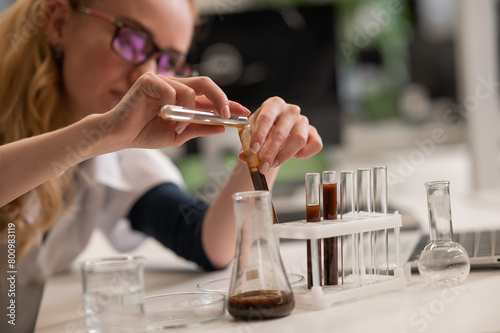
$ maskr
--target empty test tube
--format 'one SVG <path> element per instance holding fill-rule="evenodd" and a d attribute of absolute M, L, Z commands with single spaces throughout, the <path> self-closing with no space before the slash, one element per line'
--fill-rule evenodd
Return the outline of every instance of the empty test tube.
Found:
<path fill-rule="evenodd" d="M 356 197 L 357 201 L 357 218 L 367 218 L 371 216 L 371 169 L 365 168 L 357 168 L 357 193 Z M 365 274 L 364 251 L 364 233 L 362 232 L 357 234 L 357 238 L 355 242 L 357 247 L 357 264 L 359 272 L 363 275 Z M 370 239 L 371 239 L 372 233 L 368 233 Z M 371 252 L 371 246 L 368 250 Z"/>
<path fill-rule="evenodd" d="M 353 171 L 341 171 L 341 181 L 340 210 L 341 220 L 350 220 L 354 219 L 355 208 L 354 203 L 354 188 Z"/>
<path fill-rule="evenodd" d="M 387 188 L 387 166 L 373 166 L 373 212 L 377 214 L 388 214 L 388 206 L 387 199 L 388 201 Z M 381 266 L 385 266 L 386 274 L 389 274 L 389 253 L 388 230 L 387 229 L 379 231 L 375 231 L 374 240 L 374 246 L 375 254 L 374 252 L 376 272 L 379 275 Z M 381 239 L 384 241 L 380 243 Z"/>
<path fill-rule="evenodd" d="M 306 185 L 306 222 L 319 222 L 321 219 L 320 192 L 320 173 L 307 173 L 305 177 Z M 318 238 L 318 240 L 307 240 L 307 282 L 308 288 L 321 286 L 321 242 Z"/>
<path fill-rule="evenodd" d="M 353 171 L 341 171 L 340 194 L 340 217 L 341 221 L 352 220 L 354 219 L 355 210 L 354 199 L 354 182 Z M 344 260 L 345 256 L 345 244 L 347 240 L 347 236 L 341 236 L 341 244 L 340 248 L 341 252 L 340 259 L 341 257 L 341 268 L 342 284 L 346 283 L 345 282 L 345 277 L 347 269 L 346 269 Z M 355 280 L 359 278 L 356 274 L 355 264 L 354 263 L 355 259 L 354 252 L 355 254 L 354 244 L 353 240 L 352 263 L 351 262 L 352 269 L 352 273 Z M 354 241 L 354 234 L 352 237 Z"/>
<path fill-rule="evenodd" d="M 388 210 L 388 206 L 387 202 L 388 198 L 387 193 L 387 166 L 374 166 L 373 169 L 373 212 L 383 214 L 387 214 Z"/>
<path fill-rule="evenodd" d="M 356 194 L 357 201 L 357 217 L 360 218 L 366 217 L 370 217 L 371 213 L 371 170 L 367 168 L 357 168 L 357 196 Z"/>

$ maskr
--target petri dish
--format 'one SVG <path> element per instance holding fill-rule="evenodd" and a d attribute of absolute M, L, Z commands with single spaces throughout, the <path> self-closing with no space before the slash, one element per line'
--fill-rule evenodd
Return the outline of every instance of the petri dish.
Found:
<path fill-rule="evenodd" d="M 147 332 L 159 331 L 170 328 L 191 327 L 214 321 L 221 318 L 225 315 L 226 305 L 226 296 L 220 293 L 198 292 L 184 292 L 177 293 L 154 295 L 145 298 L 145 313 Z"/>
<path fill-rule="evenodd" d="M 198 284 L 197 287 L 198 290 L 206 292 L 213 292 L 222 293 L 227 295 L 229 289 L 230 281 L 230 277 L 225 277 L 227 278 L 222 278 L 205 281 Z M 297 286 L 304 282 L 304 278 L 302 275 L 293 273 L 287 273 L 288 280 L 292 288 Z"/>

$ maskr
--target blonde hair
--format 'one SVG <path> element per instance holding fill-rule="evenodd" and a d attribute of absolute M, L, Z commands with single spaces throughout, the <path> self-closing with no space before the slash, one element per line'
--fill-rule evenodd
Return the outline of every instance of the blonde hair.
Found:
<path fill-rule="evenodd" d="M 0 55 L 0 103 L 2 110 L 0 117 L 0 145 L 50 131 L 65 125 L 67 121 L 64 117 L 60 70 L 44 32 L 45 23 L 50 0 L 18 0 L 4 12 L 0 20 Z M 72 171 L 68 171 L 44 183 L 21 197 L 0 208 L 0 233 L 5 232 L 10 221 L 16 224 L 16 251 L 21 257 L 36 243 L 38 238 L 50 228 L 64 210 L 69 201 L 68 193 L 71 186 Z M 31 203 L 32 196 L 39 205 L 39 210 L 34 212 L 32 221 L 26 221 L 27 205 Z"/>
<path fill-rule="evenodd" d="M 54 130 L 68 124 L 65 110 L 62 78 L 60 64 L 44 33 L 45 23 L 52 0 L 17 0 L 0 18 L 0 62 L 0 104 L 2 108 L 0 115 L 0 145 Z M 72 185 L 76 169 L 75 167 L 46 182 L 17 199 L 0 208 L 0 234 L 6 234 L 9 223 L 13 222 L 16 227 L 16 251 L 19 256 L 26 254 L 37 242 L 41 235 L 49 230 L 69 205 L 74 197 L 75 190 Z M 68 0 L 69 4 L 81 3 L 90 4 L 96 0 Z M 197 15 L 193 0 L 189 0 L 195 20 Z M 34 208 L 28 206 L 36 202 L 35 212 L 29 210 Z"/>

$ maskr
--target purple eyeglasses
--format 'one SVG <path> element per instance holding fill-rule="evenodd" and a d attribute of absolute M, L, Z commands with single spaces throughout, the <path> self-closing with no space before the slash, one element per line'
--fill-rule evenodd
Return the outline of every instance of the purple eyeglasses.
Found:
<path fill-rule="evenodd" d="M 184 56 L 180 53 L 172 50 L 162 50 L 154 43 L 150 35 L 146 32 L 133 27 L 108 14 L 73 3 L 72 8 L 77 11 L 88 15 L 108 21 L 117 28 L 111 42 L 111 48 L 120 58 L 133 65 L 140 65 L 144 63 L 154 56 L 158 54 L 157 65 L 157 69 L 158 73 L 167 77 L 186 77 L 191 76 L 193 72 L 190 66 L 182 60 Z"/>

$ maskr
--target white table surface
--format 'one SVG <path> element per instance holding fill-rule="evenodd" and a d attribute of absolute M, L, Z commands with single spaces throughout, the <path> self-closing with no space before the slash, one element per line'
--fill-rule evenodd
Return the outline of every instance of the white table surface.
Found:
<path fill-rule="evenodd" d="M 418 274 L 413 274 L 405 291 L 391 293 L 338 305 L 324 311 L 311 311 L 295 308 L 289 317 L 274 320 L 245 323 L 233 321 L 229 315 L 222 319 L 197 328 L 168 330 L 171 332 L 236 332 L 240 333 L 267 332 L 395 332 L 399 333 L 430 332 L 500 332 L 500 269 L 472 271 L 463 285 L 450 289 L 434 289 L 427 286 Z M 413 216 L 425 231 L 427 227 L 426 197 L 423 182 L 431 180 L 446 179 L 451 181 L 453 223 L 455 231 L 479 228 L 500 228 L 500 191 L 478 192 L 472 190 L 469 178 L 470 164 L 465 145 L 440 145 L 409 173 L 401 162 L 406 161 L 415 152 L 415 148 L 369 153 L 365 151 L 347 156 L 342 152 L 336 152 L 338 170 L 381 164 L 387 164 L 389 170 L 399 177 L 397 182 L 390 183 L 390 204 Z M 76 268 L 67 274 L 51 277 L 45 287 L 35 332 L 43 333 L 67 333 L 84 332 L 80 275 Z M 196 285 L 201 282 L 230 275 L 230 269 L 208 273 L 198 271 L 194 265 L 176 257 L 153 241 L 148 241 L 135 252 L 149 258 L 145 273 L 146 295 L 151 295 L 172 292 L 196 291 Z M 298 242 L 286 242 L 281 245 L 282 258 L 287 271 L 304 275 L 305 259 L 305 244 Z M 89 245 L 79 259 L 104 255 L 117 254 L 106 242 L 100 233 L 96 232 Z M 403 231 L 401 240 L 402 250 L 401 258 L 407 258 L 418 236 L 417 232 Z M 295 205 L 301 205 L 302 195 Z"/>
<path fill-rule="evenodd" d="M 236 322 L 228 314 L 220 320 L 194 328 L 165 330 L 169 332 L 318 332 L 456 332 L 500 332 L 500 270 L 472 271 L 463 285 L 448 289 L 435 289 L 427 286 L 418 274 L 412 274 L 405 291 L 393 292 L 334 306 L 328 310 L 316 311 L 295 308 L 289 317 L 274 320 L 250 322 Z M 55 276 L 46 283 L 38 318 L 36 332 L 60 333 L 65 332 L 84 332 L 81 292 L 81 283 L 79 273 L 76 269 L 67 274 Z M 145 271 L 146 295 L 150 295 L 174 292 L 196 291 L 196 285 L 201 282 L 230 275 L 230 269 L 208 273 L 198 271 L 189 263 L 177 258 L 166 251 L 158 251 L 158 245 L 151 241 L 137 252 L 147 256 L 149 261 Z M 281 244 L 282 257 L 287 271 L 303 274 L 303 264 L 305 256 L 305 245 L 299 241 L 288 241 Z M 408 252 L 415 239 L 415 232 L 407 232 L 402 234 L 403 252 Z M 103 240 L 95 238 L 95 242 Z"/>

